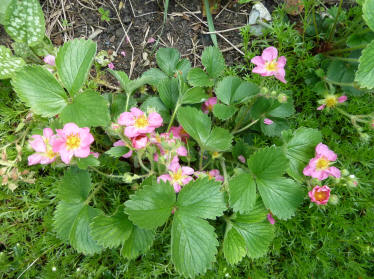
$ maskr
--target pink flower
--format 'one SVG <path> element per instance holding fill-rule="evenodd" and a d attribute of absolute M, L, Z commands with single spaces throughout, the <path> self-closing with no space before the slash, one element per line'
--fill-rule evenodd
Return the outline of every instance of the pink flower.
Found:
<path fill-rule="evenodd" d="M 273 121 L 271 119 L 265 118 L 263 122 L 265 123 L 263 124 L 269 125 L 273 124 Z"/>
<path fill-rule="evenodd" d="M 323 110 L 324 109 L 326 105 L 324 104 L 320 106 L 316 109 L 319 110 Z"/>
<path fill-rule="evenodd" d="M 125 51 L 121 51 L 120 55 L 121 54 L 124 58 L 126 56 L 126 52 Z"/>
<path fill-rule="evenodd" d="M 114 142 L 113 146 L 125 146 L 130 147 L 121 140 L 117 140 L 119 141 Z M 130 158 L 132 155 L 133 152 L 130 148 L 129 152 L 125 153 L 127 154 L 122 155 L 123 158 Z"/>
<path fill-rule="evenodd" d="M 221 175 L 220 174 L 219 170 L 217 169 L 212 169 L 214 170 L 210 170 L 208 173 L 208 177 L 209 179 L 213 179 L 213 177 L 216 181 L 220 181 L 220 182 L 224 181 L 224 177 Z"/>
<path fill-rule="evenodd" d="M 210 98 L 203 103 L 202 108 L 203 112 L 207 114 L 210 112 L 212 112 L 214 105 L 218 104 L 217 103 L 217 99 L 216 97 L 212 97 Z"/>
<path fill-rule="evenodd" d="M 316 156 L 310 160 L 308 165 L 304 168 L 303 173 L 304 175 L 319 179 L 319 180 L 323 180 L 327 178 L 331 175 L 337 178 L 340 178 L 341 174 L 339 169 L 333 166 L 330 166 L 332 162 L 336 161 L 337 155 L 332 151 L 325 145 L 320 142 L 316 147 Z"/>
<path fill-rule="evenodd" d="M 108 68 L 113 70 L 115 67 L 113 63 L 109 63 L 108 66 Z"/>
<path fill-rule="evenodd" d="M 178 157 L 174 157 L 174 158 L 168 168 L 169 171 L 168 174 L 164 174 L 158 177 L 157 180 L 159 183 L 161 179 L 163 182 L 170 181 L 174 188 L 175 192 L 179 192 L 180 191 L 182 186 L 189 183 L 189 182 L 194 179 L 190 176 L 193 175 L 194 171 L 192 168 L 185 166 L 180 166 L 179 162 Z"/>
<path fill-rule="evenodd" d="M 56 66 L 55 61 L 55 56 L 51 55 L 48 55 L 44 57 L 43 61 L 47 64 L 51 65 L 52 66 Z"/>
<path fill-rule="evenodd" d="M 283 83 L 287 83 L 285 79 L 285 72 L 284 68 L 286 64 L 286 58 L 282 55 L 277 61 L 278 54 L 278 50 L 274 47 L 269 47 L 264 49 L 261 56 L 256 56 L 250 60 L 257 66 L 251 71 L 259 74 L 262 76 L 274 76 Z"/>
<path fill-rule="evenodd" d="M 39 135 L 34 135 L 32 136 L 32 140 L 29 142 L 31 146 L 36 152 L 28 157 L 28 165 L 34 165 L 39 163 L 42 164 L 49 164 L 53 162 L 56 158 L 58 155 L 57 153 L 53 152 L 52 147 L 53 142 L 55 138 L 55 136 L 53 133 L 52 129 L 48 128 L 44 128 L 46 129 L 43 129 L 43 136 Z"/>
<path fill-rule="evenodd" d="M 163 121 L 162 117 L 156 112 L 150 113 L 148 116 L 143 112 L 137 108 L 131 108 L 130 112 L 125 112 L 120 115 L 118 120 L 118 124 L 126 126 L 124 133 L 126 136 L 130 138 L 149 133 L 151 133 L 157 128 L 161 126 Z"/>
<path fill-rule="evenodd" d="M 246 160 L 244 156 L 243 155 L 239 155 L 238 158 L 238 160 L 244 164 L 245 164 Z"/>
<path fill-rule="evenodd" d="M 312 202 L 314 202 L 319 205 L 324 204 L 325 204 L 328 202 L 330 195 L 330 188 L 327 186 L 325 185 L 321 187 L 320 186 L 316 186 L 311 190 L 313 191 L 308 192 L 308 194 Z"/>
<path fill-rule="evenodd" d="M 137 136 L 131 139 L 133 147 L 136 149 L 142 149 L 146 147 L 148 142 L 148 137 L 143 135 L 138 135 L 140 136 Z"/>
<path fill-rule="evenodd" d="M 91 133 L 89 128 L 80 128 L 74 123 L 68 123 L 64 125 L 63 129 L 57 129 L 56 131 L 58 136 L 53 143 L 52 146 L 53 151 L 59 153 L 63 162 L 69 164 L 73 156 L 80 158 L 84 158 L 90 155 L 90 145 L 95 141 Z"/>
<path fill-rule="evenodd" d="M 275 220 L 272 215 L 273 214 L 269 213 L 267 214 L 267 218 L 270 224 L 274 225 L 275 224 Z"/>
<path fill-rule="evenodd" d="M 154 43 L 155 41 L 156 40 L 152 37 L 148 39 L 147 43 Z"/>
<path fill-rule="evenodd" d="M 178 147 L 176 151 L 179 157 L 180 156 L 187 156 L 188 152 L 186 148 L 187 147 L 181 146 L 179 147 Z"/>
<path fill-rule="evenodd" d="M 338 102 L 341 103 L 345 102 L 348 98 L 346 97 L 348 96 L 342 95 L 344 96 L 340 96 L 338 99 Z"/>
<path fill-rule="evenodd" d="M 170 129 L 170 133 L 176 138 L 178 138 L 182 140 L 182 141 L 186 143 L 188 138 L 190 137 L 188 133 L 184 130 L 182 126 L 177 126 L 179 127 L 173 126 Z"/>
<path fill-rule="evenodd" d="M 318 110 L 322 110 L 326 107 L 329 109 L 334 107 L 340 103 L 341 103 L 345 102 L 348 98 L 344 95 L 339 97 L 335 95 L 331 94 L 327 95 L 326 95 L 324 99 L 318 101 L 321 105 L 316 109 Z"/>

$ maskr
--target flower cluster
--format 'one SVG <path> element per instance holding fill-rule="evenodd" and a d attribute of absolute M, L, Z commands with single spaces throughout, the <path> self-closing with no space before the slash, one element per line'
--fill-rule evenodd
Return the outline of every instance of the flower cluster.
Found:
<path fill-rule="evenodd" d="M 59 156 L 64 163 L 69 164 L 73 157 L 84 158 L 89 156 L 91 152 L 90 147 L 94 140 L 89 128 L 79 128 L 75 123 L 68 123 L 61 129 L 57 129 L 55 135 L 52 129 L 46 127 L 43 131 L 43 135 L 33 135 L 29 143 L 35 153 L 28 157 L 28 165 L 43 164 L 49 164 L 55 161 Z"/>

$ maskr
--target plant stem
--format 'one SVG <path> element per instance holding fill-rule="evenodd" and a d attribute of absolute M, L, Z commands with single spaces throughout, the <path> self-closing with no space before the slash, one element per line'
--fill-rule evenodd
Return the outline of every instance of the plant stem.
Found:
<path fill-rule="evenodd" d="M 255 124 L 260 120 L 258 119 L 257 119 L 253 121 L 247 125 L 240 129 L 235 131 L 235 129 L 232 133 L 232 134 L 236 134 L 241 132 L 249 128 Z"/>
<path fill-rule="evenodd" d="M 351 62 L 359 63 L 359 59 L 355 58 L 340 57 L 336 56 L 326 56 L 329 58 L 334 60 L 338 60 L 342 61 Z"/>
<path fill-rule="evenodd" d="M 324 80 L 329 83 L 332 84 L 342 86 L 350 86 L 356 88 L 356 84 L 354 82 L 350 83 L 340 82 L 333 81 L 329 79 L 326 77 L 324 77 Z"/>
<path fill-rule="evenodd" d="M 167 129 L 167 131 L 168 133 L 174 121 L 177 111 L 178 110 L 180 105 L 178 104 L 180 103 L 177 103 L 172 115 L 172 116 Z"/>
<path fill-rule="evenodd" d="M 224 187 L 227 191 L 228 180 L 228 176 L 226 167 L 224 158 L 221 157 L 220 160 L 221 165 L 223 173 L 224 179 Z"/>
<path fill-rule="evenodd" d="M 139 164 L 143 169 L 149 173 L 152 171 L 146 167 L 143 162 L 141 156 L 140 152 L 137 152 L 137 156 L 139 163 Z"/>
<path fill-rule="evenodd" d="M 126 102 L 125 111 L 128 111 L 129 100 L 131 95 L 132 94 L 127 93 Z"/>
<path fill-rule="evenodd" d="M 88 167 L 97 173 L 103 176 L 107 177 L 111 179 L 122 179 L 123 177 L 122 175 L 118 175 L 108 174 L 103 172 L 99 170 L 94 167 Z"/>
<path fill-rule="evenodd" d="M 85 204 L 88 205 L 96 193 L 100 190 L 103 185 L 104 184 L 100 184 L 99 186 L 94 189 L 94 192 L 93 190 L 87 199 L 86 198 Z"/>
<path fill-rule="evenodd" d="M 203 165 L 203 159 L 204 149 L 202 148 L 200 148 L 199 164 L 199 169 L 201 172 Z"/>
<path fill-rule="evenodd" d="M 354 47 L 342 49 L 337 49 L 324 52 L 322 53 L 327 54 L 332 54 L 348 52 L 359 49 L 363 49 L 364 48 L 368 45 L 366 44 L 361 44 L 363 45 L 359 45 Z"/>
<path fill-rule="evenodd" d="M 330 42 L 332 38 L 336 28 L 337 22 L 341 12 L 341 9 L 343 1 L 344 0 L 340 0 L 340 1 L 337 14 L 335 18 L 333 26 L 331 30 L 330 31 L 329 36 L 327 41 Z"/>
<path fill-rule="evenodd" d="M 319 37 L 318 28 L 316 23 L 315 10 L 315 5 L 313 5 L 313 22 L 315 30 L 317 42 L 318 45 L 319 43 Z"/>

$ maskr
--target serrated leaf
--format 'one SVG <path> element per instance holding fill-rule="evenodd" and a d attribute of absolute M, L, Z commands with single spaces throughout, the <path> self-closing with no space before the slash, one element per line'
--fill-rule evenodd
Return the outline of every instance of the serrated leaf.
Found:
<path fill-rule="evenodd" d="M 214 80 L 209 77 L 207 73 L 205 73 L 202 69 L 198 68 L 194 68 L 189 71 L 187 78 L 190 85 L 195 86 L 206 87 L 210 87 L 214 85 Z"/>
<path fill-rule="evenodd" d="M 65 173 L 61 184 L 58 189 L 59 189 L 59 195 L 60 199 L 66 202 L 77 203 L 82 203 L 86 200 L 91 189 L 92 188 L 90 175 L 88 171 L 83 170 L 76 168 L 69 168 Z"/>
<path fill-rule="evenodd" d="M 194 87 L 189 89 L 183 94 L 181 103 L 184 104 L 193 104 L 200 103 L 204 101 L 210 97 L 205 93 L 205 90 L 201 87 Z"/>
<path fill-rule="evenodd" d="M 219 100 L 228 105 L 233 104 L 240 103 L 254 96 L 259 93 L 259 87 L 251 82 L 244 82 L 239 77 L 229 76 L 224 78 L 216 85 L 215 90 L 216 95 Z"/>
<path fill-rule="evenodd" d="M 363 4 L 363 9 L 362 7 L 363 13 L 363 17 L 367 24 L 373 32 L 374 30 L 374 1 L 372 0 L 366 0 Z"/>
<path fill-rule="evenodd" d="M 133 226 L 133 228 L 129 237 L 125 241 L 122 247 L 121 251 L 121 255 L 126 258 L 129 259 L 135 259 L 141 254 L 147 251 L 151 246 L 153 242 L 155 235 L 154 231 L 150 230 L 145 230 L 140 228 L 136 226 Z"/>
<path fill-rule="evenodd" d="M 2 0 L 2 4 L 0 6 L 0 24 L 3 24 L 4 26 L 5 20 L 5 14 L 8 7 L 8 6 L 12 0 Z"/>
<path fill-rule="evenodd" d="M 67 97 L 65 92 L 51 73 L 41 66 L 27 66 L 15 74 L 12 80 L 13 87 L 22 101 L 36 113 L 44 117 L 52 117 L 61 112 L 67 104 Z"/>
<path fill-rule="evenodd" d="M 293 180 L 282 177 L 273 177 L 271 178 L 260 178 L 256 179 L 258 190 L 265 205 L 275 215 L 279 218 L 284 220 L 288 219 L 293 216 L 297 208 L 303 200 L 304 196 L 304 191 L 302 187 Z"/>
<path fill-rule="evenodd" d="M 110 69 L 107 70 L 119 81 L 121 88 L 125 90 L 127 94 L 127 87 L 130 81 L 129 77 L 128 76 L 125 72 L 121 71 L 117 71 Z"/>
<path fill-rule="evenodd" d="M 188 74 L 191 69 L 191 62 L 187 59 L 180 59 L 176 67 L 176 70 L 182 72 L 182 76 L 185 81 L 186 79 Z"/>
<path fill-rule="evenodd" d="M 280 103 L 276 101 L 271 107 L 269 111 L 265 114 L 270 117 L 283 118 L 289 117 L 295 113 L 295 110 L 292 101 L 286 102 L 288 103 Z"/>
<path fill-rule="evenodd" d="M 227 130 L 219 127 L 214 127 L 211 132 L 206 142 L 205 143 L 205 149 L 212 152 L 217 151 L 226 151 L 230 149 L 231 147 L 233 137 L 231 133 Z"/>
<path fill-rule="evenodd" d="M 151 185 L 145 185 L 142 189 L 138 190 L 135 194 L 130 196 L 130 200 L 124 203 L 126 207 L 125 212 L 129 215 L 129 219 L 136 225 L 145 229 L 154 229 L 164 224 L 171 214 L 171 213 L 176 201 L 176 196 L 173 187 L 168 183 L 161 182 Z"/>
<path fill-rule="evenodd" d="M 233 106 L 221 104 L 215 104 L 213 108 L 213 115 L 219 119 L 222 120 L 226 120 L 230 118 L 234 115 L 237 110 L 237 108 Z"/>
<path fill-rule="evenodd" d="M 241 261 L 241 260 L 247 253 L 247 249 L 245 241 L 243 237 L 235 228 L 231 228 L 226 232 L 223 243 L 223 249 L 224 255 L 226 259 L 229 264 L 234 265 Z"/>
<path fill-rule="evenodd" d="M 167 108 L 172 109 L 174 109 L 175 106 L 179 97 L 178 82 L 179 81 L 175 78 L 168 78 L 159 82 L 157 86 L 157 91 L 159 92 L 160 98 Z"/>
<path fill-rule="evenodd" d="M 108 103 L 105 98 L 98 93 L 91 90 L 87 90 L 74 98 L 72 103 L 66 106 L 61 113 L 60 117 L 64 123 L 74 122 L 81 127 L 88 127 L 107 126 L 110 121 L 109 111 L 109 107 Z"/>
<path fill-rule="evenodd" d="M 223 72 L 224 71 L 225 63 L 223 56 L 219 49 L 211 46 L 204 49 L 204 50 L 201 57 L 202 64 L 203 64 L 208 74 L 211 78 L 216 78 L 220 76 Z"/>
<path fill-rule="evenodd" d="M 142 76 L 148 78 L 148 83 L 153 86 L 157 86 L 159 82 L 169 77 L 166 74 L 160 70 L 156 68 L 152 68 L 144 72 Z"/>
<path fill-rule="evenodd" d="M 359 34 L 355 33 L 350 35 L 347 39 L 347 46 L 350 48 L 359 46 L 363 45 L 368 44 L 374 39 L 374 33 L 369 30 L 365 28 L 362 32 L 369 31 L 371 32 L 362 33 L 360 32 Z"/>
<path fill-rule="evenodd" d="M 374 87 L 374 41 L 373 41 L 362 51 L 362 55 L 359 59 L 359 66 L 357 72 L 356 71 L 355 81 L 358 82 L 361 87 L 369 89 L 373 89 Z M 365 3 L 369 2 L 371 1 L 367 1 Z"/>
<path fill-rule="evenodd" d="M 57 206 L 54 215 L 54 221 L 53 226 L 55 230 L 58 237 L 65 242 L 69 241 L 70 233 L 72 227 L 74 223 L 76 217 L 85 205 L 82 203 L 78 203 L 72 202 L 72 203 L 61 201 Z"/>
<path fill-rule="evenodd" d="M 253 223 L 257 223 L 265 221 L 267 222 L 266 218 L 269 211 L 265 208 L 263 203 L 261 199 L 257 199 L 255 204 L 253 208 L 249 211 L 245 213 L 237 214 L 236 214 L 234 218 L 231 219 L 235 221 L 235 222 L 249 224 Z"/>
<path fill-rule="evenodd" d="M 7 48 L 4 46 L 0 45 L 0 79 L 7 79 L 12 77 L 14 73 L 15 73 L 23 68 L 26 64 L 22 58 L 16 57 L 12 55 L 11 50 Z"/>
<path fill-rule="evenodd" d="M 176 49 L 172 48 L 161 48 L 157 51 L 156 56 L 156 62 L 160 69 L 170 77 L 173 76 L 178 64 L 180 58 L 180 54 Z"/>
<path fill-rule="evenodd" d="M 183 276 L 192 278 L 199 274 L 205 273 L 206 270 L 211 267 L 212 263 L 214 262 L 218 244 L 217 237 L 212 226 L 205 220 L 177 212 L 174 215 L 171 231 L 171 257 L 177 271 L 183 275 Z"/>
<path fill-rule="evenodd" d="M 143 103 L 140 108 L 142 111 L 146 111 L 150 109 L 159 113 L 164 121 L 164 123 L 166 123 L 170 121 L 170 117 L 171 118 L 169 109 L 166 107 L 159 97 L 148 97 Z"/>
<path fill-rule="evenodd" d="M 234 211 L 244 213 L 250 211 L 254 207 L 256 200 L 256 185 L 254 180 L 251 174 L 247 173 L 242 173 L 232 178 L 229 182 L 229 202 Z"/>
<path fill-rule="evenodd" d="M 256 180 L 259 179 L 268 179 L 277 178 L 285 172 L 288 167 L 289 162 L 283 151 L 280 147 L 267 147 L 259 150 L 254 154 L 250 158 L 248 161 L 248 165 Z"/>
<path fill-rule="evenodd" d="M 91 166 L 92 167 L 96 167 L 100 165 L 100 162 L 95 156 L 91 155 L 87 156 L 89 157 L 82 158 L 78 158 L 77 160 L 77 164 L 78 168 L 85 170 L 86 169 Z"/>
<path fill-rule="evenodd" d="M 116 146 L 114 147 L 113 147 L 107 151 L 105 153 L 114 158 L 118 158 L 129 152 L 129 148 L 125 146 Z"/>
<path fill-rule="evenodd" d="M 302 127 L 298 129 L 292 134 L 288 136 L 290 137 L 286 139 L 287 133 L 282 133 L 282 137 L 284 142 L 285 153 L 290 163 L 289 169 L 287 170 L 289 175 L 297 179 L 302 180 L 304 176 L 303 177 L 302 171 L 309 161 L 314 155 L 315 146 L 322 141 L 322 135 L 318 130 L 314 129 Z"/>
<path fill-rule="evenodd" d="M 224 210 L 226 210 L 226 207 L 223 194 L 220 190 L 220 186 L 221 184 L 213 179 L 204 178 L 200 178 L 195 181 L 193 181 L 183 187 L 178 196 L 177 207 L 177 211 L 184 215 L 188 215 L 201 218 L 208 219 L 214 219 L 217 217 L 222 215 Z"/>
<path fill-rule="evenodd" d="M 288 123 L 287 120 L 280 118 L 273 117 L 269 117 L 269 119 L 273 121 L 273 123 L 269 125 L 265 124 L 263 119 L 260 120 L 260 124 L 261 130 L 264 134 L 265 135 L 271 137 L 278 137 L 280 136 L 282 131 L 289 129 Z"/>
<path fill-rule="evenodd" d="M 128 216 L 124 212 L 124 208 L 122 205 L 113 216 L 109 216 L 101 215 L 95 217 L 90 225 L 92 238 L 97 241 L 98 244 L 106 248 L 114 248 L 125 243 L 132 233 L 133 229 L 133 224 L 128 220 Z"/>
<path fill-rule="evenodd" d="M 26 42 L 30 46 L 35 45 L 42 40 L 45 34 L 45 21 L 43 12 L 38 0 L 13 0 L 9 5 L 6 11 L 4 25 L 6 31 L 12 39 L 18 42 Z"/>
<path fill-rule="evenodd" d="M 71 95 L 76 94 L 82 87 L 87 78 L 95 56 L 97 47 L 96 43 L 90 40 L 79 39 L 75 39 L 64 44 L 59 50 L 56 59 L 56 63 L 57 71 L 62 82 L 65 87 Z"/>

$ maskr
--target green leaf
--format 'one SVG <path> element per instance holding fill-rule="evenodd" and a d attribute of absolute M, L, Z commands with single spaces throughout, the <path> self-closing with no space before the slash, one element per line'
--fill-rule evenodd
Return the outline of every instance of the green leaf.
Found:
<path fill-rule="evenodd" d="M 182 104 L 193 104 L 200 103 L 204 101 L 210 97 L 205 93 L 205 90 L 201 87 L 194 87 L 189 89 L 183 94 L 182 99 Z"/>
<path fill-rule="evenodd" d="M 125 242 L 130 236 L 133 230 L 133 224 L 128 220 L 128 216 L 124 212 L 124 207 L 120 206 L 115 214 L 112 216 L 98 215 L 100 216 L 95 217 L 90 225 L 92 238 L 97 241 L 98 244 L 106 248 L 114 248 L 125 243 Z"/>
<path fill-rule="evenodd" d="M 165 124 L 165 122 L 169 122 L 171 117 L 169 109 L 166 107 L 159 97 L 148 97 L 143 103 L 140 108 L 141 110 L 145 111 L 152 110 L 158 112 L 161 116 Z"/>
<path fill-rule="evenodd" d="M 236 113 L 237 109 L 236 107 L 222 104 L 215 104 L 213 108 L 213 115 L 219 119 L 222 120 L 226 120 L 230 118 Z"/>
<path fill-rule="evenodd" d="M 250 211 L 254 207 L 256 200 L 256 185 L 252 175 L 246 173 L 242 173 L 232 178 L 229 182 L 229 199 L 230 205 L 234 211 L 238 212 L 243 213 Z"/>
<path fill-rule="evenodd" d="M 266 136 L 273 137 L 277 136 L 278 137 L 280 136 L 282 131 L 289 129 L 288 123 L 287 120 L 280 118 L 270 117 L 269 119 L 273 121 L 273 123 L 269 125 L 266 125 L 264 122 L 264 118 L 260 119 L 260 124 L 261 130 Z"/>
<path fill-rule="evenodd" d="M 259 89 L 258 86 L 252 83 L 242 81 L 239 77 L 229 76 L 224 78 L 216 85 L 215 92 L 219 100 L 228 105 L 233 104 L 240 103 L 259 93 Z"/>
<path fill-rule="evenodd" d="M 178 64 L 180 58 L 180 54 L 176 49 L 172 48 L 161 48 L 157 51 L 156 56 L 156 58 L 157 64 L 161 70 L 165 73 L 170 77 L 173 76 Z"/>
<path fill-rule="evenodd" d="M 59 191 L 59 198 L 65 202 L 76 203 L 82 203 L 86 200 L 91 189 L 92 188 L 90 175 L 88 171 L 87 171 L 72 167 L 66 171 L 61 184 L 58 189 Z"/>
<path fill-rule="evenodd" d="M 148 83 L 153 86 L 158 86 L 158 83 L 163 80 L 169 77 L 166 74 L 160 70 L 156 68 L 152 68 L 143 73 L 142 77 L 147 77 L 148 79 Z"/>
<path fill-rule="evenodd" d="M 130 200 L 125 202 L 126 212 L 129 216 L 129 219 L 136 225 L 145 229 L 154 229 L 164 224 L 171 214 L 171 213 L 176 201 L 176 196 L 173 187 L 168 183 L 161 182 L 151 185 L 145 185 L 142 189 L 138 190 L 135 194 L 130 196 Z"/>
<path fill-rule="evenodd" d="M 129 148 L 125 146 L 116 146 L 114 147 L 113 147 L 107 151 L 105 153 L 114 158 L 118 158 L 129 152 Z"/>
<path fill-rule="evenodd" d="M 255 204 L 253 208 L 248 212 L 244 214 L 236 214 L 233 219 L 235 222 L 248 224 L 261 222 L 265 221 L 268 222 L 267 219 L 268 210 L 265 208 L 263 203 L 261 199 L 257 199 Z"/>
<path fill-rule="evenodd" d="M 4 26 L 5 21 L 5 17 L 6 11 L 8 7 L 8 6 L 12 0 L 2 0 L 2 4 L 0 6 L 0 24 L 3 24 Z"/>
<path fill-rule="evenodd" d="M 282 137 L 284 142 L 285 153 L 290 163 L 289 169 L 287 171 L 290 176 L 294 178 L 302 181 L 304 177 L 302 172 L 304 168 L 312 157 L 314 156 L 315 146 L 322 141 L 322 134 L 318 130 L 314 129 L 301 127 L 292 133 L 289 138 L 286 138 L 287 134 L 286 132 L 282 133 Z"/>
<path fill-rule="evenodd" d="M 98 93 L 92 90 L 88 90 L 78 95 L 74 98 L 72 103 L 65 107 L 60 116 L 64 123 L 74 122 L 81 127 L 86 127 L 107 126 L 110 121 L 109 111 L 109 107 L 108 103 L 105 98 Z"/>
<path fill-rule="evenodd" d="M 266 207 L 271 210 L 271 212 L 279 218 L 284 220 L 288 219 L 293 216 L 297 208 L 303 200 L 304 196 L 304 191 L 302 187 L 293 180 L 281 177 L 271 177 L 267 178 L 260 178 L 256 179 L 258 190 Z"/>
<path fill-rule="evenodd" d="M 97 47 L 96 43 L 90 40 L 79 39 L 75 39 L 64 44 L 59 50 L 56 59 L 56 63 L 57 71 L 62 82 L 65 87 L 71 95 L 76 94 L 82 87 L 87 78 L 95 56 Z"/>
<path fill-rule="evenodd" d="M 373 32 L 374 30 L 374 1 L 372 0 L 366 0 L 363 4 L 363 9 L 362 7 L 363 13 L 363 17 L 369 27 Z"/>
<path fill-rule="evenodd" d="M 230 228 L 226 233 L 224 238 L 223 247 L 224 256 L 229 264 L 234 265 L 241 261 L 241 260 L 247 253 L 247 249 L 245 241 L 243 237 L 235 228 Z"/>
<path fill-rule="evenodd" d="M 52 117 L 61 112 L 67 104 L 67 97 L 65 92 L 51 73 L 41 66 L 27 66 L 15 74 L 12 80 L 13 87 L 22 101 L 36 113 L 44 117 Z"/>
<path fill-rule="evenodd" d="M 4 46 L 0 45 L 0 80 L 3 79 L 7 79 L 12 77 L 14 73 L 22 69 L 25 65 L 25 61 L 21 58 L 13 56 L 11 50 L 7 48 Z"/>
<path fill-rule="evenodd" d="M 198 68 L 194 68 L 189 71 L 187 78 L 190 85 L 195 86 L 206 87 L 210 87 L 214 85 L 214 80 L 209 77 L 207 73 L 205 73 L 202 69 Z"/>
<path fill-rule="evenodd" d="M 368 44 L 374 39 L 374 33 L 372 32 L 366 28 L 362 32 L 369 31 L 371 32 L 362 33 L 358 34 L 355 33 L 350 35 L 347 40 L 347 45 L 350 49 L 351 48 L 363 45 Z"/>
<path fill-rule="evenodd" d="M 175 78 L 168 78 L 159 82 L 157 86 L 157 90 L 163 103 L 164 103 L 166 107 L 170 109 L 174 109 L 175 106 L 179 97 L 178 82 L 179 81 Z"/>
<path fill-rule="evenodd" d="M 70 240 L 70 232 L 75 220 L 79 213 L 85 205 L 82 203 L 77 203 L 73 202 L 71 203 L 63 201 L 60 201 L 56 208 L 56 210 L 54 213 L 54 221 L 53 226 L 56 232 L 58 238 L 66 242 Z"/>
<path fill-rule="evenodd" d="M 128 76 L 125 72 L 121 71 L 117 71 L 110 69 L 107 70 L 119 81 L 121 88 L 125 90 L 126 93 L 128 93 L 127 91 L 130 80 Z"/>
<path fill-rule="evenodd" d="M 176 67 L 176 70 L 182 72 L 182 76 L 185 81 L 186 79 L 188 74 L 191 69 L 191 62 L 187 59 L 181 59 L 178 63 Z"/>
<path fill-rule="evenodd" d="M 359 66 L 357 72 L 356 71 L 355 81 L 358 82 L 361 87 L 369 89 L 373 89 L 374 87 L 374 41 L 373 41 L 362 51 L 362 55 L 359 59 Z M 364 3 L 370 2 L 368 0 Z"/>
<path fill-rule="evenodd" d="M 294 114 L 295 112 L 295 110 L 292 101 L 290 101 L 286 103 L 280 103 L 276 101 L 271 107 L 269 111 L 265 114 L 269 117 L 285 118 L 290 116 Z"/>
<path fill-rule="evenodd" d="M 259 150 L 254 154 L 251 157 L 248 161 L 248 165 L 256 180 L 259 179 L 268 179 L 277 178 L 282 175 L 289 166 L 289 162 L 283 151 L 280 147 L 267 147 Z"/>
<path fill-rule="evenodd" d="M 129 237 L 125 241 L 121 250 L 121 255 L 126 258 L 129 259 L 135 259 L 141 254 L 147 251 L 151 246 L 154 240 L 155 235 L 154 231 L 150 230 L 145 230 L 140 228 L 136 226 L 133 226 L 133 228 Z"/>
<path fill-rule="evenodd" d="M 223 194 L 220 190 L 221 184 L 213 179 L 209 179 L 206 177 L 204 178 L 200 178 L 195 181 L 193 181 L 183 187 L 178 196 L 177 207 L 177 211 L 184 215 L 188 215 L 201 218 L 208 219 L 214 219 L 217 217 L 222 215 L 224 210 L 226 210 L 226 207 Z"/>
<path fill-rule="evenodd" d="M 208 74 L 211 78 L 216 78 L 220 76 L 223 72 L 224 71 L 225 63 L 223 56 L 219 49 L 215 47 L 209 47 L 205 48 L 202 54 L 201 60 Z"/>
<path fill-rule="evenodd" d="M 231 133 L 227 130 L 219 127 L 214 127 L 211 132 L 208 139 L 207 140 L 204 145 L 204 148 L 208 150 L 213 152 L 216 151 L 226 151 L 230 149 L 231 147 L 233 137 Z"/>
<path fill-rule="evenodd" d="M 30 46 L 36 45 L 43 39 L 45 32 L 45 21 L 42 9 L 40 5 L 38 0 L 13 0 L 9 5 L 6 11 L 4 25 L 6 31 L 12 39 L 18 42 L 26 42 Z"/>
<path fill-rule="evenodd" d="M 205 273 L 206 270 L 211 267 L 212 263 L 214 262 L 217 251 L 218 242 L 213 227 L 205 220 L 187 215 L 177 211 L 174 215 L 171 231 L 171 257 L 177 271 L 185 277 L 189 277 L 192 278 L 199 274 Z"/>
<path fill-rule="evenodd" d="M 77 161 L 77 165 L 79 168 L 84 170 L 91 166 L 94 167 L 96 167 L 100 165 L 100 161 L 94 156 L 92 155 L 87 156 L 89 157 L 83 158 L 78 158 Z"/>

